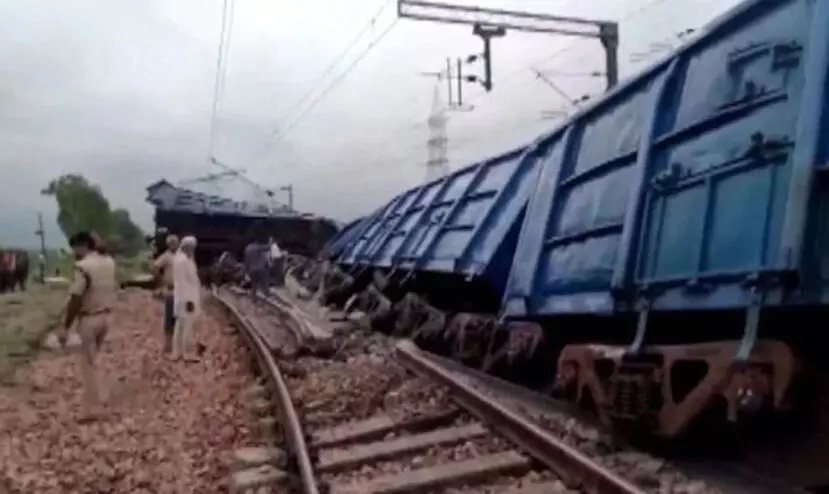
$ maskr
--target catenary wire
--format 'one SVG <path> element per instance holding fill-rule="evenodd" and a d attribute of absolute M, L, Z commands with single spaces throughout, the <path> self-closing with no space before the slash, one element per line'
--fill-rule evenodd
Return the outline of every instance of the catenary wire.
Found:
<path fill-rule="evenodd" d="M 575 41 L 552 54 L 538 60 L 527 66 L 524 66 L 508 74 L 508 79 L 531 68 L 536 64 L 554 59 L 583 45 Z M 623 14 L 619 21 L 626 21 L 638 16 L 656 6 L 667 0 L 652 0 L 628 12 Z M 467 137 L 467 138 L 454 139 L 450 140 L 450 150 L 457 150 L 466 148 L 478 141 L 480 139 Z M 408 129 L 401 129 L 393 132 L 387 139 L 382 141 L 378 148 L 383 149 L 387 143 L 399 135 L 402 130 L 410 130 Z M 419 142 L 418 144 L 411 146 L 412 150 L 407 155 L 404 159 L 408 160 L 422 150 L 413 148 L 421 146 Z M 531 124 L 532 122 L 523 121 L 517 125 L 511 125 L 506 128 L 522 127 Z M 484 93 L 483 97 L 479 97 L 472 102 L 477 103 L 484 99 L 489 93 Z M 379 158 L 376 162 L 381 162 L 387 160 L 387 158 Z M 709 0 L 702 3 L 710 3 L 714 0 Z M 485 137 L 492 134 L 486 133 Z"/>
<path fill-rule="evenodd" d="M 215 139 L 216 123 L 220 97 L 224 77 L 222 73 L 224 65 L 223 62 L 223 57 L 225 49 L 230 4 L 231 0 L 224 0 L 221 19 L 222 23 L 221 28 L 219 44 L 217 51 L 216 69 L 212 102 L 212 106 L 209 132 L 207 160 L 212 156 Z"/>
<path fill-rule="evenodd" d="M 369 31 L 375 27 L 377 20 L 388 7 L 392 4 L 394 0 L 384 0 L 379 9 L 374 13 L 369 21 L 358 32 L 338 55 L 334 57 L 318 79 L 313 83 L 308 91 L 286 110 L 285 114 L 289 117 L 305 103 L 307 102 L 325 80 L 329 76 L 356 44 Z M 275 137 L 281 131 L 277 128 L 271 133 L 271 138 Z"/>
<path fill-rule="evenodd" d="M 317 105 L 323 101 L 330 92 L 344 82 L 347 77 L 368 54 L 390 33 L 397 23 L 398 19 L 395 19 L 368 45 L 352 63 L 323 90 L 306 108 L 270 141 L 265 147 L 260 155 L 271 149 L 282 140 L 301 123 L 304 119 Z"/>

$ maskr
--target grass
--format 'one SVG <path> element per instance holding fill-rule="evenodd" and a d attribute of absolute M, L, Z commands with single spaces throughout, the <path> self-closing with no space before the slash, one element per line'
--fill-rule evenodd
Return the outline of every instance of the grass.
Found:
<path fill-rule="evenodd" d="M 143 273 L 149 273 L 149 266 L 148 253 L 142 253 L 137 256 L 129 258 L 119 257 L 116 258 L 116 278 L 119 283 L 128 280 L 137 275 Z M 64 254 L 55 253 L 51 254 L 47 254 L 47 269 L 46 276 L 54 276 L 56 268 L 62 277 L 71 278 L 73 273 L 74 259 L 70 254 Z M 37 258 L 36 255 L 29 257 L 34 261 L 30 265 L 30 280 L 33 281 L 37 279 L 39 275 L 39 268 L 36 262 Z"/>
<path fill-rule="evenodd" d="M 116 278 L 119 283 L 130 279 L 139 274 L 146 274 L 150 272 L 150 263 L 147 253 L 142 253 L 135 257 L 131 258 L 116 258 Z"/>
<path fill-rule="evenodd" d="M 38 275 L 37 266 L 33 265 L 31 269 L 31 276 L 27 292 L 23 293 L 0 294 L 0 384 L 11 385 L 16 369 L 30 360 L 36 353 L 44 337 L 58 324 L 61 309 L 67 296 L 67 288 L 51 288 L 34 281 Z M 119 282 L 124 281 L 146 270 L 146 256 L 128 259 L 120 258 L 116 259 L 116 277 Z M 61 276 L 71 277 L 74 260 L 67 256 L 56 256 L 50 264 L 51 272 L 46 274 L 54 274 L 55 266 L 60 269 Z"/>
<path fill-rule="evenodd" d="M 26 362 L 34 356 L 43 338 L 57 324 L 61 309 L 66 297 L 66 289 L 56 289 L 32 284 L 26 293 L 16 293 L 0 295 L 0 383 L 8 384 L 18 366 Z"/>

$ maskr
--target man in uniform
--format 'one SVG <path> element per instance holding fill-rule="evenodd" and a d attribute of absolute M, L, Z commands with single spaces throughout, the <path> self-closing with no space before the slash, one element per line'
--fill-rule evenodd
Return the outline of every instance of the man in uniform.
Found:
<path fill-rule="evenodd" d="M 170 352 L 172 347 L 172 342 L 175 324 L 174 301 L 173 262 L 179 247 L 179 241 L 177 236 L 169 234 L 166 238 L 166 243 L 167 249 L 153 263 L 153 273 L 162 280 L 161 283 L 160 294 L 164 304 L 163 326 L 164 344 L 164 352 Z"/>
<path fill-rule="evenodd" d="M 58 341 L 65 346 L 69 328 L 77 321 L 76 330 L 81 340 L 80 365 L 84 391 L 83 403 L 85 411 L 82 420 L 94 419 L 101 404 L 96 373 L 96 359 L 108 330 L 110 312 L 115 304 L 117 288 L 114 263 L 97 253 L 94 238 L 87 232 L 80 232 L 68 239 L 76 259 L 74 277 L 70 290 L 70 298 L 67 304 L 65 321 L 62 330 L 58 332 Z"/>

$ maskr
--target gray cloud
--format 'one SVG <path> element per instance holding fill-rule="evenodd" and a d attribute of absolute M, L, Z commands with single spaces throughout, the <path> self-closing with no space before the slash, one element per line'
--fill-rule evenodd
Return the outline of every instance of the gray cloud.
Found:
<path fill-rule="evenodd" d="M 177 180 L 218 171 L 207 163 L 209 124 L 221 10 L 220 0 L 0 0 L 0 206 L 7 214 L 0 219 L 0 244 L 34 242 L 32 225 L 38 210 L 48 217 L 47 232 L 58 243 L 54 204 L 39 195 L 40 187 L 62 172 L 79 172 L 101 185 L 114 206 L 127 207 L 144 228 L 151 224 L 151 211 L 143 202 L 145 186 L 162 177 Z M 379 0 L 305 0 L 301 1 L 237 0 L 226 82 L 216 128 L 214 153 L 220 160 L 248 170 L 250 177 L 266 186 L 294 183 L 297 208 L 348 220 L 424 178 L 426 126 L 435 81 L 416 74 L 441 68 L 445 56 L 460 56 L 479 51 L 479 42 L 467 27 L 443 26 L 400 20 L 389 34 L 300 124 L 270 148 L 265 146 L 275 129 L 291 125 L 290 108 L 305 94 L 334 56 L 368 20 L 380 4 Z M 540 111 L 565 107 L 560 97 L 526 70 L 530 64 L 564 49 L 564 54 L 540 64 L 545 69 L 582 71 L 601 70 L 601 51 L 597 42 L 512 32 L 494 45 L 496 90 L 486 96 L 481 89 L 467 88 L 468 101 L 476 101 L 476 111 L 450 115 L 450 159 L 454 168 L 527 141 L 558 124 L 540 120 Z M 737 0 L 579 0 L 469 1 L 457 3 L 621 19 L 638 9 L 643 10 L 622 22 L 622 61 L 625 74 L 639 68 L 627 60 L 631 53 L 646 50 L 650 42 L 669 40 L 676 31 L 696 26 L 734 4 Z M 572 95 L 601 92 L 602 80 L 562 77 L 556 81 Z M 393 5 L 343 62 L 343 68 L 394 19 Z M 205 188 L 236 196 L 253 195 L 249 187 L 239 183 Z"/>

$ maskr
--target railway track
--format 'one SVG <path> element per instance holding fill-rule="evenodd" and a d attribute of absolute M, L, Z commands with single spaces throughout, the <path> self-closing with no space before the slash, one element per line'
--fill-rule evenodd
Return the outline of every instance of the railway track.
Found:
<path fill-rule="evenodd" d="M 231 494 L 259 493 L 263 489 L 268 489 L 275 484 L 300 485 L 304 494 L 319 494 L 312 462 L 299 418 L 295 409 L 285 380 L 271 351 L 271 345 L 264 335 L 236 305 L 214 292 L 214 296 L 235 320 L 248 347 L 254 357 L 264 385 L 269 389 L 258 398 L 264 399 L 268 393 L 272 401 L 261 401 L 255 404 L 264 415 L 272 411 L 279 422 L 278 426 L 284 441 L 287 451 L 271 455 L 266 448 L 247 455 L 247 465 L 237 468 L 237 472 L 231 480 Z M 287 478 L 277 467 L 285 467 L 293 472 L 294 478 Z"/>
<path fill-rule="evenodd" d="M 522 493 L 627 493 L 666 492 L 678 493 L 755 492 L 722 490 L 686 476 L 662 460 L 616 446 L 604 435 L 580 423 L 539 395 L 467 369 L 417 349 L 411 342 L 394 340 L 339 323 L 329 322 L 286 297 L 274 297 L 256 304 L 241 292 L 229 290 L 218 294 L 259 350 L 260 368 L 279 376 L 267 378 L 282 390 L 274 395 L 298 487 L 304 492 L 356 493 L 453 492 Z"/>

